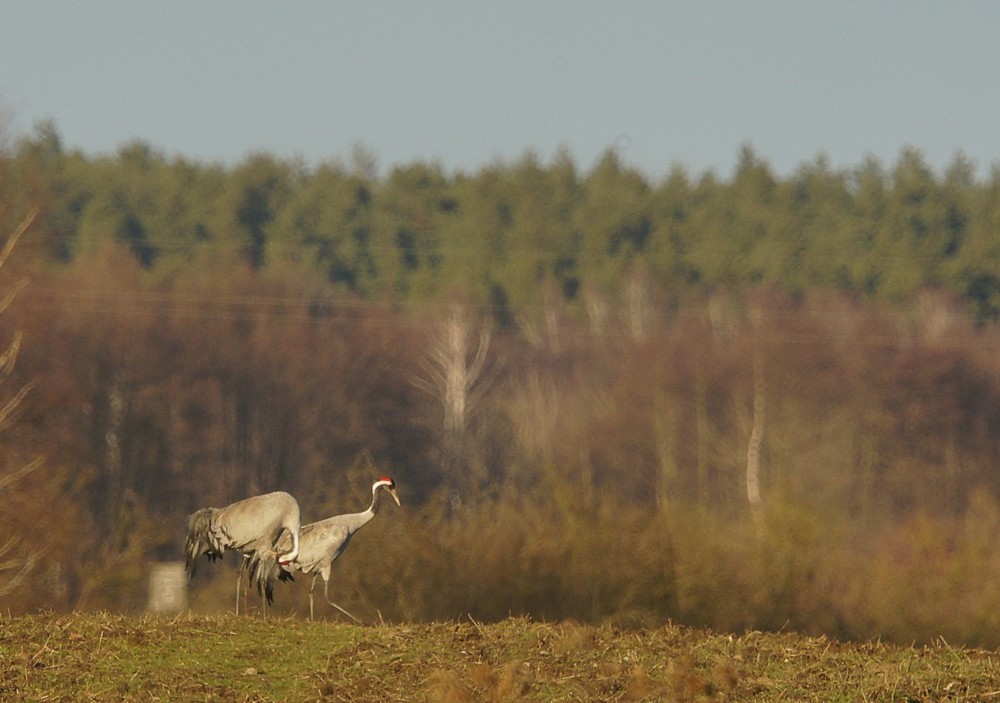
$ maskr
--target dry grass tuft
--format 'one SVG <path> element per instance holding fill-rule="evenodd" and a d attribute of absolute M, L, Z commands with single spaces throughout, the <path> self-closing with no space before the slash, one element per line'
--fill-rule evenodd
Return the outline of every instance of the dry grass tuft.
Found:
<path fill-rule="evenodd" d="M 631 701 L 637 701 L 645 699 L 651 696 L 653 692 L 653 688 L 646 670 L 642 665 L 636 665 L 631 668 L 625 686 L 625 691 L 624 700 Z"/>
<path fill-rule="evenodd" d="M 493 699 L 495 703 L 519 698 L 525 693 L 527 686 L 521 675 L 523 667 L 521 660 L 516 660 L 509 663 L 504 669 L 495 685 Z"/>
<path fill-rule="evenodd" d="M 437 703 L 471 703 L 474 699 L 472 691 L 463 683 L 454 671 L 443 669 L 435 669 L 428 677 L 428 694 L 431 700 Z"/>
<path fill-rule="evenodd" d="M 685 703 L 704 699 L 712 694 L 712 688 L 708 680 L 697 671 L 694 658 L 689 654 L 685 654 L 670 664 L 667 669 L 667 684 L 672 700 Z"/>
<path fill-rule="evenodd" d="M 716 662 L 712 669 L 712 680 L 716 685 L 720 691 L 726 694 L 730 694 L 735 691 L 740 680 L 740 672 L 731 661 L 721 660 Z"/>
<path fill-rule="evenodd" d="M 469 665 L 468 674 L 474 688 L 478 690 L 491 689 L 495 686 L 498 678 L 496 673 L 493 668 L 489 664 L 482 662 Z"/>
<path fill-rule="evenodd" d="M 470 664 L 466 670 L 468 686 L 455 671 L 436 668 L 427 679 L 429 697 L 438 703 L 464 703 L 468 701 L 490 701 L 494 703 L 503 703 L 520 699 L 527 690 L 527 684 L 522 675 L 523 665 L 522 660 L 512 660 L 500 671 L 484 661 Z"/>
<path fill-rule="evenodd" d="M 554 651 L 561 654 L 569 654 L 591 646 L 595 638 L 596 628 L 590 625 L 582 625 L 573 621 L 565 621 L 559 628 L 560 636 L 556 641 L 553 646 Z"/>

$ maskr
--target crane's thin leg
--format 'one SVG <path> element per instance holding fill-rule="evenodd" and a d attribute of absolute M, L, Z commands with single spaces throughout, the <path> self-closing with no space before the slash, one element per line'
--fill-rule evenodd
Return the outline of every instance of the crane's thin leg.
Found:
<path fill-rule="evenodd" d="M 248 573 L 249 557 L 244 556 L 239 569 L 236 586 L 236 606 L 235 610 L 237 616 L 240 612 L 240 593 L 241 583 L 244 573 Z M 248 590 L 249 588 L 249 574 L 248 576 Z"/>
<path fill-rule="evenodd" d="M 314 618 L 314 596 L 313 592 L 318 574 L 314 574 L 311 584 L 309 595 L 309 618 L 311 622 Z"/>
<path fill-rule="evenodd" d="M 363 622 L 340 606 L 330 600 L 328 594 L 328 580 L 324 579 L 324 595 L 328 603 L 329 604 L 355 621 L 358 625 L 363 625 Z"/>

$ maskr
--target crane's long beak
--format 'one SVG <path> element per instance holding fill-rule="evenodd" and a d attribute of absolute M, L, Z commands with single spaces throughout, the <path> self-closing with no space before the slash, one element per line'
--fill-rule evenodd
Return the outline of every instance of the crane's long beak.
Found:
<path fill-rule="evenodd" d="M 397 505 L 397 506 L 401 506 L 400 500 L 396 491 L 395 488 L 389 488 L 388 491 Z"/>

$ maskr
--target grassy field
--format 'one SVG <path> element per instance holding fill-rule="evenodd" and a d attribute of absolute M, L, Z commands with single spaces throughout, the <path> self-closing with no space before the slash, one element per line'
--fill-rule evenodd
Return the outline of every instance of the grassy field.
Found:
<path fill-rule="evenodd" d="M 874 643 L 848 644 L 826 639 L 754 632 L 738 636 L 721 635 L 670 625 L 650 630 L 513 620 L 484 625 L 472 621 L 368 627 L 285 618 L 225 617 L 136 618 L 100 613 L 0 618 L 0 701 L 425 701 L 451 703 L 474 701 L 1000 701 L 1000 655 L 995 652 L 954 648 L 943 642 L 931 647 L 903 648 Z"/>

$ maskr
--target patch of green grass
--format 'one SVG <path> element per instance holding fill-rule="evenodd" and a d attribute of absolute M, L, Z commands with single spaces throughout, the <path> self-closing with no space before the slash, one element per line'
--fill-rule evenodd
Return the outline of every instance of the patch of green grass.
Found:
<path fill-rule="evenodd" d="M 1000 659 L 995 652 L 955 648 L 942 641 L 928 647 L 896 647 L 875 642 L 852 644 L 819 637 L 751 632 L 736 637 L 674 626 L 637 630 L 569 623 L 551 624 L 518 619 L 489 624 L 470 621 L 371 627 L 283 618 L 222 617 L 136 618 L 100 613 L 78 613 L 65 616 L 43 615 L 0 620 L 0 700 L 7 701 L 427 701 L 439 703 L 522 701 L 939 701 L 1000 700 Z"/>

